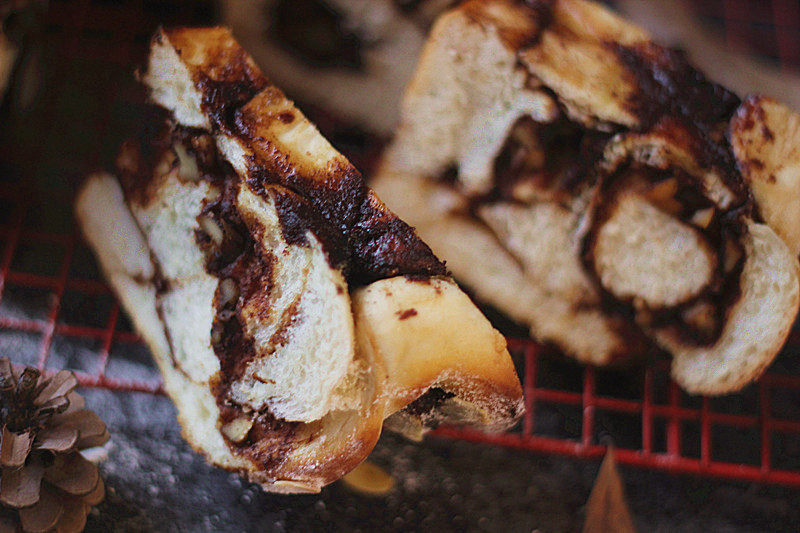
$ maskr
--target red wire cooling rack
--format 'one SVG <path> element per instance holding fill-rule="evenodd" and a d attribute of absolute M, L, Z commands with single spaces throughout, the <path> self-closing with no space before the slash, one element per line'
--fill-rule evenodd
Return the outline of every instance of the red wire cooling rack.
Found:
<path fill-rule="evenodd" d="M 214 11 L 207 3 L 189 0 L 180 2 L 85 0 L 73 2 L 52 0 L 43 23 L 40 47 L 32 50 L 40 62 L 40 95 L 33 107 L 20 112 L 5 106 L 0 135 L 0 353 L 47 370 L 73 368 L 82 386 L 160 394 L 160 382 L 151 362 L 144 364 L 151 372 L 126 373 L 124 363 L 132 358 L 147 362 L 143 347 L 101 278 L 71 219 L 71 200 L 77 178 L 105 163 L 140 112 L 140 101 L 130 71 L 143 57 L 149 36 L 158 24 L 197 24 L 213 22 Z M 486 434 L 466 429 L 442 427 L 434 435 L 582 458 L 601 458 L 609 441 L 614 442 L 620 463 L 671 472 L 800 486 L 800 375 L 800 337 L 796 330 L 770 373 L 741 393 L 721 398 L 691 398 L 669 380 L 668 364 L 661 360 L 644 369 L 594 369 L 563 360 L 528 340 L 508 339 L 523 380 L 527 412 L 520 427 L 505 434 Z M 762 3 L 727 0 L 702 3 L 701 12 L 719 18 L 736 41 L 753 29 L 745 24 L 743 5 L 772 12 L 774 46 L 761 52 L 797 66 L 798 16 L 796 2 L 775 2 L 773 11 Z M 77 345 L 81 356 L 71 359 L 53 355 L 59 345 Z M 338 132 L 335 122 L 321 120 L 324 131 L 336 140 Z"/>

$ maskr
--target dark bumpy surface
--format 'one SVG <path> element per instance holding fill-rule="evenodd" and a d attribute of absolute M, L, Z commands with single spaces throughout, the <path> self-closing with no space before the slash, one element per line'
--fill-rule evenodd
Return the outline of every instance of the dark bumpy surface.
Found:
<path fill-rule="evenodd" d="M 487 446 L 428 437 L 422 444 L 414 444 L 386 433 L 369 459 L 393 475 L 396 487 L 386 496 L 370 497 L 357 494 L 338 482 L 317 495 L 284 496 L 268 494 L 234 474 L 211 468 L 181 440 L 173 405 L 164 397 L 88 390 L 86 403 L 106 420 L 113 437 L 100 467 L 110 491 L 107 499 L 89 519 L 87 532 L 282 531 L 429 531 L 568 532 L 581 530 L 586 502 L 599 465 Z M 800 520 L 800 494 L 781 488 L 719 482 L 621 469 L 636 526 L 643 532 L 772 531 L 796 531 Z"/>
<path fill-rule="evenodd" d="M 678 116 L 698 124 L 713 125 L 730 117 L 740 102 L 737 96 L 722 86 L 707 79 L 704 74 L 692 66 L 685 53 L 652 43 L 635 47 L 627 47 L 614 43 L 609 44 L 634 77 L 640 90 L 630 104 L 634 113 L 639 116 L 645 126 L 652 126 L 664 116 Z"/>

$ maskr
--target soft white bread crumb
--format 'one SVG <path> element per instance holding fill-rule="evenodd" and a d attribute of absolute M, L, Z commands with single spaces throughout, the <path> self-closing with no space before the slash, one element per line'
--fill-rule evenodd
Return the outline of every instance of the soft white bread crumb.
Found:
<path fill-rule="evenodd" d="M 248 300 L 243 309 L 247 332 L 254 339 L 256 356 L 248 365 L 242 380 L 237 381 L 231 388 L 232 398 L 238 403 L 259 411 L 267 406 L 274 415 L 289 421 L 311 421 L 320 419 L 333 408 L 334 391 L 345 376 L 354 357 L 354 328 L 346 282 L 340 271 L 330 266 L 322 246 L 313 234 L 307 233 L 308 245 L 290 245 L 283 238 L 279 219 L 269 188 L 266 198 L 254 194 L 246 187 L 241 187 L 238 197 L 240 212 L 253 233 L 260 236 L 262 249 L 274 258 L 268 279 L 264 279 L 262 288 Z"/>
<path fill-rule="evenodd" d="M 191 74 L 184 62 L 191 58 L 181 58 L 166 36 L 162 32 L 151 45 L 151 52 L 148 69 L 141 80 L 151 89 L 151 99 L 157 104 L 174 112 L 176 120 L 191 127 L 195 127 L 208 130 L 211 126 L 208 117 L 201 110 L 202 94 L 194 86 Z"/>
<path fill-rule="evenodd" d="M 618 298 L 625 301 L 640 299 L 652 308 L 670 307 L 690 299 L 698 294 L 710 283 L 716 267 L 716 255 L 707 240 L 695 229 L 657 208 L 635 192 L 623 192 L 617 199 L 611 215 L 598 229 L 594 249 L 594 267 L 603 286 Z"/>
<path fill-rule="evenodd" d="M 720 394 L 738 390 L 758 377 L 772 361 L 782 347 L 794 321 L 800 300 L 800 285 L 797 260 L 782 240 L 766 225 L 749 222 L 744 242 L 746 257 L 740 284 L 741 296 L 730 310 L 720 338 L 710 347 L 687 346 L 665 331 L 657 335 L 658 341 L 673 354 L 672 373 L 676 381 L 689 392 L 696 394 Z"/>
<path fill-rule="evenodd" d="M 200 229 L 198 218 L 204 203 L 216 197 L 218 193 L 208 182 L 202 181 L 198 182 L 182 179 L 177 170 L 171 170 L 166 174 L 157 178 L 150 188 L 154 193 L 145 197 L 144 202 L 132 201 L 131 208 L 139 227 L 146 237 L 150 249 L 155 256 L 165 278 L 177 280 L 205 276 L 204 256 L 196 244 L 195 231 Z"/>
<path fill-rule="evenodd" d="M 596 290 L 588 278 L 581 265 L 577 232 L 580 214 L 554 202 L 535 202 L 529 205 L 523 205 L 499 202 L 480 207 L 479 214 L 511 254 L 521 262 L 526 277 L 544 291 L 554 295 L 560 295 L 571 302 L 597 302 Z"/>
<path fill-rule="evenodd" d="M 210 336 L 214 312 L 214 297 L 219 281 L 205 272 L 205 258 L 196 243 L 195 232 L 200 229 L 198 218 L 204 203 L 218 196 L 218 191 L 206 182 L 183 179 L 178 169 L 172 169 L 162 176 L 156 176 L 148 189 L 149 194 L 131 202 L 130 208 L 147 242 L 150 251 L 158 262 L 163 279 L 169 282 L 168 289 L 158 297 L 159 310 L 167 328 L 172 356 L 180 370 L 190 379 L 201 384 L 206 383 L 219 369 L 219 361 L 212 349 Z"/>
<path fill-rule="evenodd" d="M 211 344 L 211 330 L 215 312 L 214 299 L 219 280 L 210 276 L 204 276 L 171 283 L 169 289 L 158 298 L 165 326 L 169 332 L 172 351 L 176 366 L 186 373 L 189 378 L 198 383 L 206 383 L 220 368 L 218 359 L 214 353 Z"/>
<path fill-rule="evenodd" d="M 482 130 L 495 131 L 479 149 L 486 161 L 492 158 L 498 149 L 499 127 L 514 120 L 524 109 L 543 119 L 552 120 L 554 109 L 550 99 L 525 86 L 526 75 L 517 68 L 517 57 L 495 30 L 485 29 L 457 10 L 445 14 L 437 20 L 423 51 L 423 68 L 418 69 L 407 90 L 402 109 L 397 136 L 408 140 L 401 148 L 397 145 L 386 156 L 395 170 L 417 175 L 438 176 L 453 162 L 464 161 L 475 181 L 469 187 L 477 191 L 486 187 L 486 162 L 476 160 L 474 140 Z"/>
<path fill-rule="evenodd" d="M 521 90 L 511 102 L 493 103 L 492 107 L 480 109 L 468 121 L 464 140 L 460 145 L 458 160 L 459 173 L 458 179 L 466 194 L 477 194 L 489 192 L 494 183 L 494 161 L 507 137 L 507 133 L 520 117 L 531 117 L 542 123 L 555 121 L 559 114 L 558 108 L 553 98 L 541 91 Z"/>

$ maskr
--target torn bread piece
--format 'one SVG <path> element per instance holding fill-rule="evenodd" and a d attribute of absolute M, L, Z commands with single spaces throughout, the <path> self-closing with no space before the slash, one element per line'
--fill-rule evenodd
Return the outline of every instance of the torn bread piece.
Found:
<path fill-rule="evenodd" d="M 515 423 L 522 411 L 521 388 L 503 338 L 452 281 L 442 264 L 409 226 L 387 209 L 345 158 L 336 152 L 284 95 L 270 84 L 225 28 L 162 30 L 153 39 L 148 67 L 142 78 L 159 109 L 145 125 L 145 133 L 124 145 L 117 160 L 117 176 L 96 173 L 85 182 L 76 202 L 76 215 L 108 279 L 159 363 L 166 390 L 177 405 L 185 439 L 213 464 L 243 474 L 272 492 L 316 491 L 350 471 L 370 453 L 387 418 L 406 421 L 405 425 L 387 424 L 415 438 L 438 422 L 467 423 L 498 431 Z"/>
<path fill-rule="evenodd" d="M 591 364 L 608 364 L 662 350 L 674 355 L 673 375 L 689 392 L 719 394 L 739 389 L 757 377 L 779 352 L 797 310 L 797 207 L 799 203 L 797 156 L 800 116 L 770 99 L 752 96 L 743 103 L 731 92 L 705 78 L 680 52 L 654 44 L 646 32 L 622 20 L 601 5 L 581 0 L 558 0 L 534 5 L 511 0 L 468 1 L 437 20 L 402 105 L 401 123 L 371 185 L 446 260 L 451 271 L 481 299 L 528 326 L 536 339 L 556 345 L 566 354 Z M 738 327 L 748 320 L 766 325 L 757 333 Z M 690 372 L 713 362 L 719 369 L 689 376 Z M 768 263 L 777 269 L 773 272 L 756 266 Z M 779 236 L 792 253 L 775 244 Z"/>

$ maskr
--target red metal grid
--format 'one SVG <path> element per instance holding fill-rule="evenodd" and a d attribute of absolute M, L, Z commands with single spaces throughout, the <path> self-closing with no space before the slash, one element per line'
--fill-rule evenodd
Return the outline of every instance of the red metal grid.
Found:
<path fill-rule="evenodd" d="M 469 429 L 444 427 L 434 431 L 435 435 L 552 454 L 591 459 L 603 457 L 607 443 L 602 434 L 600 411 L 634 418 L 638 436 L 632 448 L 617 441 L 616 459 L 623 464 L 670 472 L 800 486 L 800 460 L 794 468 L 784 468 L 785 458 L 773 452 L 777 434 L 798 438 L 800 431 L 800 413 L 772 412 L 772 394 L 789 391 L 800 395 L 800 376 L 768 373 L 755 386 L 754 409 L 716 409 L 712 399 L 689 400 L 669 378 L 668 364 L 662 361 L 640 370 L 638 394 L 612 394 L 598 390 L 598 377 L 606 371 L 589 367 L 568 366 L 565 375 L 580 386 L 568 386 L 555 375 L 542 348 L 530 340 L 510 338 L 509 346 L 519 363 L 524 388 L 526 413 L 519 428 L 508 433 L 488 434 Z M 67 290 L 94 298 L 109 297 L 110 291 L 103 281 L 81 277 L 70 272 L 78 249 L 84 245 L 73 227 L 54 232 L 30 227 L 25 221 L 33 199 L 51 204 L 71 201 L 69 191 L 42 199 L 42 193 L 0 181 L 0 198 L 14 206 L 0 226 L 0 304 L 8 285 L 46 290 L 50 296 L 46 317 L 34 320 L 0 314 L 0 330 L 27 332 L 39 335 L 37 365 L 47 371 L 54 336 L 97 341 L 95 372 L 75 371 L 81 386 L 157 394 L 162 392 L 160 382 L 118 378 L 107 374 L 109 359 L 114 344 L 138 342 L 138 337 L 121 326 L 120 308 L 114 300 L 102 327 L 73 324 L 62 312 L 62 300 Z M 64 73 L 78 55 L 84 54 L 128 68 L 135 63 L 148 2 L 53 2 L 46 21 L 62 32 L 58 54 L 65 59 L 59 67 Z M 797 65 L 797 36 L 800 19 L 797 2 L 775 0 L 772 7 L 776 48 L 774 54 L 786 65 Z M 11 269 L 21 243 L 38 243 L 63 248 L 60 262 L 53 276 Z M 751 432 L 742 442 L 757 447 L 757 460 L 736 462 L 719 459 L 719 429 Z M 577 410 L 579 430 L 554 433 L 539 425 L 545 408 Z M 109 108 L 115 102 L 128 98 L 127 87 L 109 87 L 95 122 L 93 135 L 100 139 L 112 127 Z M 746 39 L 741 21 L 747 14 L 740 1 L 723 0 L 721 18 L 740 22 L 725 25 L 731 43 Z M 110 24 L 121 31 L 111 42 L 86 42 L 85 31 L 105 28 Z M 55 100 L 45 105 L 42 123 L 57 119 Z M 793 331 L 786 350 L 800 349 L 800 335 Z M 100 159 L 99 147 L 84 163 L 87 168 L 95 167 Z M 45 158 L 38 150 L 27 159 L 40 166 Z M 689 424 L 699 428 L 696 437 L 686 439 Z M 689 450 L 687 444 L 697 445 L 697 451 Z"/>

